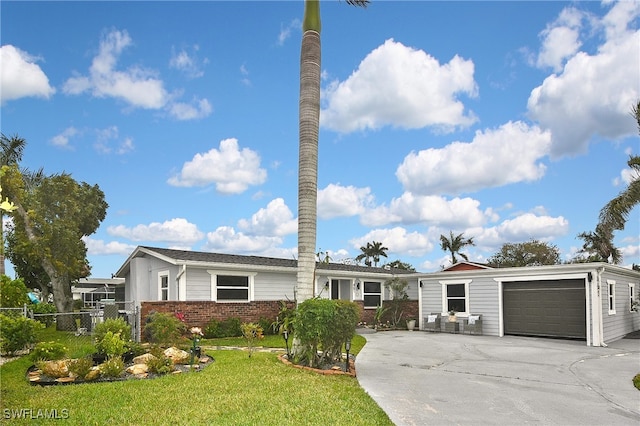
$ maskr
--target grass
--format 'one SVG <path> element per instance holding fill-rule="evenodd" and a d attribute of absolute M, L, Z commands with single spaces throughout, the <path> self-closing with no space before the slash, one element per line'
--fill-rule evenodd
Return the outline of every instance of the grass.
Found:
<path fill-rule="evenodd" d="M 41 410 L 56 410 L 69 416 L 64 424 L 161 424 L 184 423 L 218 425 L 277 425 L 310 424 L 393 425 L 388 417 L 360 387 L 356 379 L 345 376 L 323 376 L 283 365 L 273 353 L 254 353 L 250 359 L 245 351 L 207 351 L 216 361 L 198 373 L 175 375 L 149 380 L 133 380 L 121 382 L 45 387 L 29 385 L 25 378 L 25 371 L 31 364 L 27 356 L 0 366 L 0 411 L 5 419 L 11 410 L 30 409 L 34 416 Z M 202 342 L 203 346 L 244 346 L 243 340 L 223 339 L 210 339 Z M 274 343 L 284 347 L 284 341 L 280 336 L 269 336 L 261 343 L 264 347 L 274 337 Z M 33 422 L 47 422 L 47 419 L 29 420 L 3 420 L 8 423 Z M 352 350 L 357 345 L 364 344 L 364 338 L 357 336 L 353 343 Z"/>

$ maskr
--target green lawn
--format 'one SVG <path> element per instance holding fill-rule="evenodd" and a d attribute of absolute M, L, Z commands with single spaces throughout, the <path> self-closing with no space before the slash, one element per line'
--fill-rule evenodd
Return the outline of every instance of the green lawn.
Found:
<path fill-rule="evenodd" d="M 46 387 L 32 386 L 25 380 L 25 373 L 31 362 L 25 357 L 0 366 L 0 407 L 4 423 L 45 423 L 51 420 L 7 420 L 12 410 L 26 409 L 29 417 L 37 417 L 39 410 L 57 410 L 58 415 L 66 417 L 65 424 L 99 425 L 106 424 L 158 424 L 263 425 L 338 424 L 361 425 L 393 425 L 388 417 L 368 395 L 360 388 L 356 379 L 345 376 L 324 376 L 283 365 L 272 353 L 255 353 L 250 359 L 245 351 L 207 351 L 216 361 L 201 372 L 169 376 L 156 379 Z M 238 342 L 214 339 L 201 342 L 207 346 L 231 346 L 242 345 Z M 280 348 L 285 346 L 281 336 L 273 336 L 260 343 L 274 345 L 281 340 Z M 364 343 L 364 338 L 357 336 L 351 347 L 357 351 Z"/>

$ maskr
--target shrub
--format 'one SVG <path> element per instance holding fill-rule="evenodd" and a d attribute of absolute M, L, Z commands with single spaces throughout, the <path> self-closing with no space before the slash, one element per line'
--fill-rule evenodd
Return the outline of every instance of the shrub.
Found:
<path fill-rule="evenodd" d="M 177 342 L 186 331 L 186 325 L 173 315 L 170 314 L 154 312 L 148 316 L 145 324 L 144 333 L 146 340 L 154 343 L 165 344 Z"/>
<path fill-rule="evenodd" d="M 46 328 L 52 325 L 55 319 L 55 315 L 54 315 L 57 311 L 55 305 L 48 303 L 40 303 L 36 304 L 33 304 L 29 307 L 34 314 L 40 314 L 43 316 L 34 316 L 35 320 L 41 322 Z"/>
<path fill-rule="evenodd" d="M 273 326 L 271 325 L 275 322 L 274 321 L 264 317 L 261 317 L 258 321 L 258 325 L 262 328 L 264 335 L 271 335 L 276 334 Z"/>
<path fill-rule="evenodd" d="M 19 278 L 14 280 L 3 274 L 0 278 L 0 307 L 8 308 L 23 307 L 24 304 L 30 303 L 29 299 L 27 295 L 28 291 L 22 279 Z"/>
<path fill-rule="evenodd" d="M 97 324 L 93 332 L 94 339 L 96 344 L 102 340 L 107 332 L 111 332 L 114 334 L 119 334 L 121 339 L 126 342 L 130 341 L 131 331 L 131 327 L 127 324 L 125 320 L 121 318 L 114 319 L 108 319 L 101 323 Z"/>
<path fill-rule="evenodd" d="M 37 321 L 22 317 L 13 317 L 0 314 L 0 353 L 4 353 L 12 356 L 17 351 L 25 349 L 29 345 L 36 343 L 36 331 L 45 327 Z"/>
<path fill-rule="evenodd" d="M 640 373 L 635 376 L 634 375 L 633 382 L 634 386 L 639 390 L 640 390 Z"/>
<path fill-rule="evenodd" d="M 242 336 L 241 323 L 241 319 L 232 317 L 222 321 L 219 321 L 215 319 L 210 320 L 205 327 L 203 333 L 205 338 L 216 338 L 235 337 Z"/>
<path fill-rule="evenodd" d="M 42 360 L 58 360 L 63 358 L 67 352 L 67 348 L 61 343 L 53 341 L 47 342 L 41 342 L 37 344 L 33 350 L 30 355 L 31 360 L 35 361 Z"/>
<path fill-rule="evenodd" d="M 294 362 L 314 367 L 325 363 L 329 363 L 340 360 L 344 342 L 351 339 L 355 333 L 359 317 L 359 307 L 355 303 L 341 300 L 317 299 L 308 299 L 299 305 L 294 320 L 295 337 L 300 340 L 300 347 L 294 355 Z"/>
<path fill-rule="evenodd" d="M 244 337 L 247 341 L 249 352 L 249 357 L 253 356 L 252 355 L 255 342 L 264 338 L 262 326 L 254 323 L 242 323 L 241 326 L 242 333 Z"/>
<path fill-rule="evenodd" d="M 280 301 L 280 309 L 275 321 L 271 325 L 271 329 L 273 330 L 273 334 L 282 334 L 285 330 L 291 334 L 293 333 L 293 321 L 297 310 L 288 306 L 287 302 Z"/>
<path fill-rule="evenodd" d="M 150 372 L 157 374 L 167 374 L 173 371 L 175 367 L 172 360 L 165 355 L 163 351 L 159 348 L 153 348 L 150 353 L 154 356 L 147 359 L 146 363 L 148 367 Z"/>
<path fill-rule="evenodd" d="M 117 378 L 121 376 L 125 368 L 123 359 L 119 356 L 109 357 L 104 363 L 100 364 L 100 370 L 103 376 L 113 378 Z"/>
<path fill-rule="evenodd" d="M 93 366 L 93 361 L 91 358 L 83 357 L 84 358 L 73 359 L 68 362 L 68 368 L 69 372 L 78 377 L 84 378 L 91 370 Z"/>
<path fill-rule="evenodd" d="M 114 357 L 119 357 L 126 352 L 125 341 L 121 338 L 120 333 L 113 333 L 112 331 L 108 331 L 99 342 L 96 343 L 96 348 L 98 353 L 107 355 L 109 358 Z"/>

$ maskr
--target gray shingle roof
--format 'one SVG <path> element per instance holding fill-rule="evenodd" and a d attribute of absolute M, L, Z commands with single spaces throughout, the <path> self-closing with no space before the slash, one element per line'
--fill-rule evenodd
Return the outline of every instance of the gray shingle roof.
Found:
<path fill-rule="evenodd" d="M 256 256 L 193 251 L 169 249 L 153 247 L 141 246 L 145 249 L 175 260 L 191 262 L 216 263 L 239 264 L 280 267 L 297 268 L 297 260 Z M 317 262 L 317 270 L 338 271 L 344 271 L 387 274 L 408 274 L 413 272 L 395 268 L 388 269 L 377 267 L 370 267 L 358 265 L 351 265 L 336 263 L 325 263 Z"/>

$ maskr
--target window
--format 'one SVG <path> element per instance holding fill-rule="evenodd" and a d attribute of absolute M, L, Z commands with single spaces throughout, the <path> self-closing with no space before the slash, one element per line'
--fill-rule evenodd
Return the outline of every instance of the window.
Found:
<path fill-rule="evenodd" d="M 217 275 L 216 298 L 219 301 L 249 301 L 249 276 L 223 275 Z"/>
<path fill-rule="evenodd" d="M 635 283 L 629 283 L 629 311 L 632 312 L 636 311 L 638 308 L 636 305 L 637 301 L 636 300 Z"/>
<path fill-rule="evenodd" d="M 168 273 L 164 273 L 164 274 L 159 275 L 159 300 L 160 300 L 164 301 L 169 300 L 169 277 Z"/>
<path fill-rule="evenodd" d="M 469 312 L 468 287 L 471 280 L 467 280 L 463 281 L 441 281 L 442 286 L 443 304 L 443 312 L 448 312 L 452 310 L 458 313 L 465 313 Z"/>
<path fill-rule="evenodd" d="M 615 303 L 615 281 L 609 280 L 607 280 L 608 288 L 608 308 L 609 314 L 616 314 Z"/>
<path fill-rule="evenodd" d="M 382 305 L 382 286 L 381 282 L 372 282 L 364 281 L 364 308 L 375 308 Z"/>

